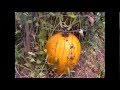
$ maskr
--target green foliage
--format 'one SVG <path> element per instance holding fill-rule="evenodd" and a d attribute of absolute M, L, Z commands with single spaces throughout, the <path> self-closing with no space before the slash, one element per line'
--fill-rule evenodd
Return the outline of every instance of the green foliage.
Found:
<path fill-rule="evenodd" d="M 15 45 L 15 60 L 17 61 L 18 60 L 19 61 L 22 57 L 20 46 L 19 48 L 18 45 Z"/>

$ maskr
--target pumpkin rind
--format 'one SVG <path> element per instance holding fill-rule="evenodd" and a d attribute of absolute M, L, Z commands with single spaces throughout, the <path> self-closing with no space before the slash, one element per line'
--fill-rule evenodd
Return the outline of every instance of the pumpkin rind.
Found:
<path fill-rule="evenodd" d="M 62 32 L 60 32 L 56 34 L 51 37 L 50 38 L 47 42 L 45 48 L 46 50 L 47 48 L 47 56 L 48 54 L 47 62 L 50 64 L 47 64 L 56 70 L 58 74 L 66 73 L 70 70 L 73 70 L 74 69 L 76 65 L 79 60 L 80 55 L 81 51 L 81 45 L 78 39 L 74 34 L 71 33 L 70 32 L 68 37 L 64 37 L 62 34 Z"/>

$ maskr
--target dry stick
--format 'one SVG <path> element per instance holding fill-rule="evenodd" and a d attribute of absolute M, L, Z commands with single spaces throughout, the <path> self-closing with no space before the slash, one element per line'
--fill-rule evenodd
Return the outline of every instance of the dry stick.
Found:
<path fill-rule="evenodd" d="M 64 21 L 65 23 L 66 25 L 66 23 L 68 19 L 68 18 Z"/>
<path fill-rule="evenodd" d="M 33 71 L 29 69 L 22 65 L 18 64 L 16 65 L 20 65 L 18 66 L 22 67 L 32 72 Z M 25 76 L 29 77 L 30 76 L 28 76 L 22 72 Z M 23 77 L 24 77 L 24 76 L 20 76 Z"/>
<path fill-rule="evenodd" d="M 69 31 L 64 31 L 65 32 L 79 32 L 81 30 L 79 29 L 75 30 Z M 64 30 L 55 30 L 58 31 L 62 31 Z"/>
<path fill-rule="evenodd" d="M 60 24 L 59 22 L 55 27 L 53 31 L 55 31 L 55 30 Z"/>
<path fill-rule="evenodd" d="M 70 78 L 70 69 L 68 67 L 68 75 Z"/>
<path fill-rule="evenodd" d="M 62 74 L 57 78 L 62 78 L 60 77 L 64 74 L 62 72 Z"/>
<path fill-rule="evenodd" d="M 99 62 L 97 60 L 93 60 L 93 61 L 97 67 L 98 69 L 98 74 L 97 72 L 98 76 L 98 78 L 101 72 L 100 69 L 101 71 L 101 66 Z"/>
<path fill-rule="evenodd" d="M 21 78 L 26 78 L 26 76 L 21 76 Z M 28 76 L 28 78 L 29 78 L 29 77 Z"/>
<path fill-rule="evenodd" d="M 51 33 L 53 35 L 54 32 L 56 27 L 58 27 L 59 23 L 58 24 L 54 26 L 54 28 Z"/>
<path fill-rule="evenodd" d="M 80 69 L 77 73 L 76 77 L 78 77 L 81 70 Z"/>
<path fill-rule="evenodd" d="M 26 69 L 32 72 L 33 71 L 28 68 L 22 65 L 18 64 L 17 65 Z"/>
<path fill-rule="evenodd" d="M 25 75 L 21 77 L 28 77 L 29 79 L 29 76 L 28 76 L 22 72 L 21 73 Z"/>
<path fill-rule="evenodd" d="M 86 78 L 88 78 L 88 75 L 85 69 Z"/>
<path fill-rule="evenodd" d="M 16 71 L 19 75 L 21 78 L 21 76 L 16 67 L 15 65 L 15 69 Z"/>
<path fill-rule="evenodd" d="M 56 22 L 58 18 L 58 16 L 55 20 L 55 22 L 53 26 L 55 27 L 56 26 Z"/>
<path fill-rule="evenodd" d="M 40 73 L 42 73 L 44 67 L 47 62 L 48 55 L 47 54 L 44 65 L 43 66 Z"/>
<path fill-rule="evenodd" d="M 57 78 L 58 76 L 56 73 L 55 74 L 54 78 Z"/>
<path fill-rule="evenodd" d="M 25 24 L 25 33 L 26 35 L 24 43 L 24 48 L 25 50 L 24 51 L 27 55 L 28 51 L 30 51 L 30 40 L 29 36 L 30 32 L 29 29 L 29 25 L 27 21 Z"/>
<path fill-rule="evenodd" d="M 39 74 L 42 73 L 43 69 L 46 63 L 46 60 L 44 64 L 44 65 L 43 65 L 40 73 Z M 40 75 L 36 76 L 38 77 Z"/>

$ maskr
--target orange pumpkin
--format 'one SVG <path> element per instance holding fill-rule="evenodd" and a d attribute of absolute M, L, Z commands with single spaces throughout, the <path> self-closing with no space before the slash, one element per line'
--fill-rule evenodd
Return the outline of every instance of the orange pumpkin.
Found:
<path fill-rule="evenodd" d="M 47 48 L 47 53 L 48 57 L 47 59 L 48 65 L 55 69 L 55 72 L 56 70 L 58 74 L 67 73 L 75 68 L 76 65 L 79 60 L 80 55 L 81 51 L 81 45 L 78 39 L 74 34 L 70 33 L 68 33 L 68 36 L 64 36 L 62 32 L 60 32 L 56 34 L 52 36 L 51 36 L 47 43 L 45 47 L 46 50 Z"/>

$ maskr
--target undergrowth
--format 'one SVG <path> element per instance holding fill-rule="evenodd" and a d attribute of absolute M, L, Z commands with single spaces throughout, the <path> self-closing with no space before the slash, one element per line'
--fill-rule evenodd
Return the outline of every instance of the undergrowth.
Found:
<path fill-rule="evenodd" d="M 15 15 L 15 66 L 15 78 L 104 78 L 105 76 L 105 25 L 105 13 L 103 12 L 16 12 Z M 68 31 L 80 30 L 83 32 L 71 32 L 73 33 L 78 37 L 81 43 L 82 47 L 82 53 L 78 64 L 75 70 L 65 75 L 57 75 L 57 73 L 51 68 L 47 66 L 47 56 L 46 51 L 44 47 L 47 41 L 54 33 L 58 32 L 63 29 L 63 25 L 66 26 Z"/>

